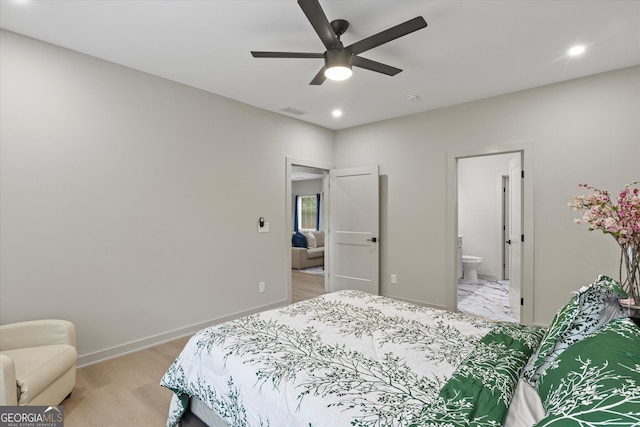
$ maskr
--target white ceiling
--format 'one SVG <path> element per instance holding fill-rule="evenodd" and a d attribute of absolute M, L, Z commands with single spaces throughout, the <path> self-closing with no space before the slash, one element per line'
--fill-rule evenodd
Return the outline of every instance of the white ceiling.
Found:
<path fill-rule="evenodd" d="M 0 0 L 0 27 L 262 108 L 332 129 L 339 129 L 420 112 L 634 65 L 640 64 L 640 0 L 466 0 L 420 1 L 380 0 L 319 0 L 329 20 L 340 18 L 350 21 L 350 30 L 341 37 L 345 46 L 419 15 L 426 19 L 428 27 L 360 55 L 404 70 L 394 78 L 355 67 L 352 78 L 343 82 L 326 81 L 321 87 L 308 84 L 323 64 L 322 59 L 257 59 L 250 55 L 250 50 L 324 52 L 324 47 L 295 0 L 177 0 Z M 585 44 L 588 50 L 581 58 L 569 58 L 565 50 L 577 43 Z M 338 107 L 345 112 L 337 120 L 330 113 Z M 306 112 L 299 116 L 281 110 L 287 108 Z M 408 95 L 419 95 L 418 101 L 408 101 Z"/>

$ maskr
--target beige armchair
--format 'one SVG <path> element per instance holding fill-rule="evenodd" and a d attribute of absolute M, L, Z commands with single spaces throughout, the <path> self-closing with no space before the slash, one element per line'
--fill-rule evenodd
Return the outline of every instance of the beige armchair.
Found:
<path fill-rule="evenodd" d="M 0 325 L 0 405 L 32 405 L 55 406 L 61 403 L 71 392 L 75 384 L 77 355 L 75 327 L 71 322 L 63 320 L 36 320 L 3 325 Z"/>

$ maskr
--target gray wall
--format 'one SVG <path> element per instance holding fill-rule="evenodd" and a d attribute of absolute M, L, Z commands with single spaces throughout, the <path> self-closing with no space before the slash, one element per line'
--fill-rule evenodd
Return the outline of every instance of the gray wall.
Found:
<path fill-rule="evenodd" d="M 532 141 L 534 160 L 534 215 L 535 253 L 533 322 L 547 324 L 557 309 L 568 299 L 569 293 L 584 284 L 590 283 L 601 273 L 617 277 L 619 256 L 617 245 L 611 237 L 587 232 L 586 228 L 572 224 L 574 215 L 566 205 L 578 191 L 577 183 L 587 183 L 615 191 L 622 189 L 625 184 L 640 178 L 640 67 L 633 67 L 411 116 L 376 123 L 337 132 L 335 150 L 336 167 L 351 167 L 368 164 L 380 164 L 382 188 L 381 290 L 383 294 L 420 302 L 445 306 L 447 301 L 446 243 L 446 203 L 447 153 L 474 147 L 500 146 L 519 141 Z M 398 273 L 398 284 L 389 284 L 389 273 Z"/>
<path fill-rule="evenodd" d="M 639 177 L 640 141 L 640 66 L 360 127 L 334 132 L 4 31 L 0 35 L 0 323 L 61 316 L 77 323 L 80 360 L 87 363 L 184 334 L 214 321 L 285 302 L 290 233 L 287 229 L 285 156 L 347 167 L 379 163 L 381 174 L 381 293 L 433 305 L 446 305 L 445 245 L 447 153 L 469 147 L 483 147 L 532 140 L 535 170 L 535 323 L 547 323 L 571 291 L 603 272 L 616 277 L 619 254 L 614 240 L 574 225 L 566 204 L 578 191 L 577 184 L 585 182 L 614 190 Z M 257 233 L 257 219 L 262 215 L 270 224 L 270 233 Z M 258 281 L 267 281 L 267 293 L 258 293 Z M 389 272 L 398 274 L 397 285 L 388 284 Z"/>
<path fill-rule="evenodd" d="M 80 363 L 87 363 L 187 333 L 212 321 L 262 307 L 286 303 L 286 258 L 291 236 L 286 232 L 285 156 L 331 163 L 334 132 L 64 49 L 3 31 L 0 38 L 0 86 L 1 194 L 0 323 L 58 316 L 73 321 L 77 326 Z M 270 223 L 270 233 L 257 233 L 257 220 L 262 216 Z M 259 281 L 266 281 L 266 293 L 258 293 Z"/>

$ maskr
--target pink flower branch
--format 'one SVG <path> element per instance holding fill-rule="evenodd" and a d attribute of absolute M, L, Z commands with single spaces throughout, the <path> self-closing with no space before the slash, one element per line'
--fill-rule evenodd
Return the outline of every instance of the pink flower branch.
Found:
<path fill-rule="evenodd" d="M 599 230 L 612 236 L 621 247 L 620 276 L 622 282 L 623 264 L 626 275 L 623 287 L 635 304 L 640 304 L 640 191 L 637 187 L 638 180 L 626 185 L 623 191 L 619 193 L 616 202 L 612 201 L 610 192 L 584 184 L 579 184 L 579 187 L 589 190 L 589 194 L 574 196 L 574 203 L 569 203 L 570 210 L 582 212 L 582 217 L 573 219 L 576 224 L 588 224 L 588 231 Z"/>

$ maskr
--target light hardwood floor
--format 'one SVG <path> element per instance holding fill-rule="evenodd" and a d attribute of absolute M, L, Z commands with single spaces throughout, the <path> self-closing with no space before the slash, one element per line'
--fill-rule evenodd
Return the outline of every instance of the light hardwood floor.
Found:
<path fill-rule="evenodd" d="M 292 302 L 297 302 L 317 296 L 324 293 L 324 276 L 303 273 L 297 270 L 292 270 Z"/>
<path fill-rule="evenodd" d="M 169 390 L 159 385 L 160 379 L 184 346 L 189 337 L 185 337 L 143 350 L 85 367 L 77 369 L 76 385 L 70 397 L 63 401 L 65 419 L 64 420 L 65 427 L 165 426 L 171 394 Z"/>
<path fill-rule="evenodd" d="M 76 385 L 70 397 L 63 402 L 65 417 L 64 421 L 65 427 L 148 427 L 165 425 L 172 392 L 159 385 L 160 379 L 187 342 L 189 337 L 185 337 L 173 341 L 99 363 L 78 369 Z M 324 293 L 323 276 L 301 273 L 292 269 L 292 299 L 294 303 Z"/>

